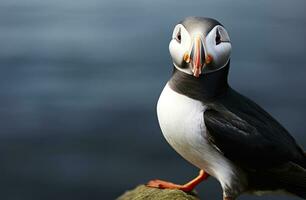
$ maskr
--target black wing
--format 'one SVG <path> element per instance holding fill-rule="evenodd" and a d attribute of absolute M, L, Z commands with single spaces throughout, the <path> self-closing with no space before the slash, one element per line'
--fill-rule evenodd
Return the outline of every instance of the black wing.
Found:
<path fill-rule="evenodd" d="M 204 113 L 204 119 L 208 131 L 207 136 L 210 142 L 211 142 L 229 159 L 251 169 L 257 169 L 277 166 L 277 165 L 291 161 L 301 165 L 305 164 L 305 158 L 304 154 L 291 135 L 274 119 L 266 112 L 255 103 L 231 89 L 229 89 L 225 95 L 214 101 Z"/>

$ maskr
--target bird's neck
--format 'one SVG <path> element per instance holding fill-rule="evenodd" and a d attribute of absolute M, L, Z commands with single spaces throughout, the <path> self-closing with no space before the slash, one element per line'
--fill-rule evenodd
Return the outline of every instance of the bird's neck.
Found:
<path fill-rule="evenodd" d="M 229 86 L 228 83 L 228 76 L 230 61 L 226 66 L 221 69 L 217 71 L 201 75 L 197 78 L 192 75 L 187 74 L 179 70 L 174 67 L 173 74 L 169 82 L 170 87 L 175 91 L 179 93 L 194 99 L 201 100 L 208 100 L 213 99 L 225 93 Z"/>

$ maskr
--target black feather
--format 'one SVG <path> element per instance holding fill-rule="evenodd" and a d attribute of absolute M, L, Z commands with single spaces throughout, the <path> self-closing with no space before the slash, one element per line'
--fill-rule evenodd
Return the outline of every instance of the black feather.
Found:
<path fill-rule="evenodd" d="M 209 109 L 204 114 L 204 118 L 206 126 L 208 130 L 208 139 L 221 150 L 225 156 L 251 169 L 267 168 L 269 166 L 276 166 L 291 161 L 304 167 L 304 162 L 305 156 L 301 149 L 297 144 L 292 136 L 273 118 L 266 112 L 256 104 L 250 100 L 229 88 L 227 92 L 209 105 Z"/>
<path fill-rule="evenodd" d="M 281 190 L 298 196 L 302 198 L 306 199 L 306 170 L 295 164 L 291 162 L 290 162 L 280 165 L 275 168 L 268 169 L 251 172 L 248 173 L 249 189 L 251 191 L 266 191 Z"/>

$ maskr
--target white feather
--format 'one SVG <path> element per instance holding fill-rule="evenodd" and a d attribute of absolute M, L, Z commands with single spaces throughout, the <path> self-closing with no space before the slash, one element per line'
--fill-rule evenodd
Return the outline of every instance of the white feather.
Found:
<path fill-rule="evenodd" d="M 203 114 L 207 107 L 199 101 L 190 98 L 173 91 L 167 83 L 159 99 L 157 106 L 157 111 L 159 123 L 164 136 L 170 145 L 183 157 L 197 167 L 204 170 L 211 175 L 215 177 L 219 180 L 226 195 L 235 195 L 243 191 L 246 185 L 246 178 L 244 172 L 227 159 L 215 148 L 206 140 L 206 129 L 204 121 L 204 116 Z"/>
<path fill-rule="evenodd" d="M 228 62 L 230 58 L 231 50 L 231 45 L 229 37 L 226 31 L 222 26 L 218 25 L 217 25 L 209 32 L 205 39 L 205 41 L 206 53 L 211 55 L 213 57 L 213 61 L 215 66 L 218 66 L 218 69 L 224 67 Z M 219 30 L 221 39 L 223 41 L 228 41 L 226 42 L 222 42 L 219 44 L 217 46 L 215 40 L 216 36 L 216 31 Z"/>

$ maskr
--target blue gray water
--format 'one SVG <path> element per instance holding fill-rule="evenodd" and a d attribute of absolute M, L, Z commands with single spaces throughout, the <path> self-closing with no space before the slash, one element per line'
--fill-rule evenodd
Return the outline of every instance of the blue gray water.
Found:
<path fill-rule="evenodd" d="M 11 0 L 2 0 L 0 7 L 0 117 L 1 121 L 0 132 L 0 198 L 5 200 L 72 199 L 113 199 L 124 191 L 153 178 L 160 178 L 182 183 L 197 175 L 197 169 L 178 156 L 168 145 L 162 137 L 158 124 L 155 111 L 156 102 L 163 87 L 171 74 L 171 62 L 168 51 L 168 45 L 174 24 L 183 18 L 191 15 L 215 17 L 227 27 L 231 37 L 233 46 L 230 77 L 231 85 L 260 104 L 281 122 L 306 149 L 306 114 L 306 27 L 305 0 L 279 1 L 266 0 L 250 1 L 239 0 L 235 1 L 218 0 L 192 1 L 153 1 L 133 0 L 129 1 L 91 0 L 86 1 L 76 0 L 29 0 L 25 1 Z M 203 199 L 221 199 L 220 185 L 212 179 L 198 187 L 198 191 Z M 244 195 L 239 199 L 290 199 L 284 196 L 278 197 L 268 196 L 264 198 L 252 197 Z"/>

